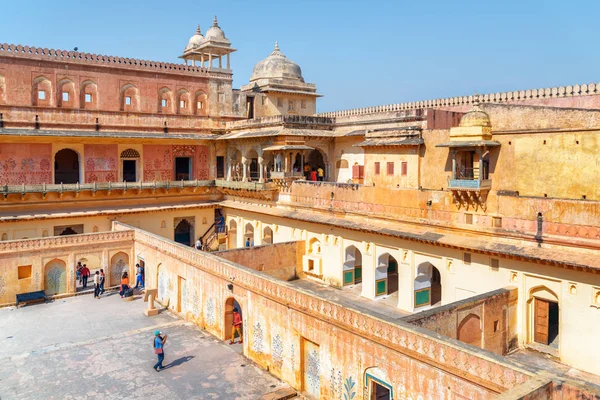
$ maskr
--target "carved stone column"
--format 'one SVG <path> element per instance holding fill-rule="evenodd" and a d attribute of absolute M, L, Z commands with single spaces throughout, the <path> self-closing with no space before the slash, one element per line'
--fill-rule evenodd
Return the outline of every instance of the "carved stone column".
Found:
<path fill-rule="evenodd" d="M 247 161 L 246 157 L 242 156 L 241 162 L 242 164 L 242 180 L 243 182 L 247 182 L 247 170 L 248 166 L 247 165 Z"/>
<path fill-rule="evenodd" d="M 259 169 L 259 182 L 263 183 L 264 181 L 264 172 L 263 163 L 264 161 L 261 155 L 258 159 Z"/>

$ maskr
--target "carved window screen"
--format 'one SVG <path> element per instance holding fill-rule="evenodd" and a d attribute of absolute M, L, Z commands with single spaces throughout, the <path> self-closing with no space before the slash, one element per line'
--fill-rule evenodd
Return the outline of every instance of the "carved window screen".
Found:
<path fill-rule="evenodd" d="M 140 158 L 140 156 L 139 152 L 133 149 L 127 149 L 122 152 L 120 157 L 123 158 Z"/>

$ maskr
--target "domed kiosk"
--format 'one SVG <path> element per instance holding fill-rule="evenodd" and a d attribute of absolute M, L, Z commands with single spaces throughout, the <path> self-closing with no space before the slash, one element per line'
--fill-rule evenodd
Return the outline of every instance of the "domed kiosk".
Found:
<path fill-rule="evenodd" d="M 317 93 L 315 84 L 305 82 L 299 65 L 289 59 L 281 52 L 277 41 L 273 50 L 269 55 L 254 66 L 248 85 L 242 86 L 241 90 L 246 94 L 249 106 L 257 111 L 250 113 L 258 117 L 277 115 L 313 115 L 316 111 L 316 98 L 322 96 Z"/>
<path fill-rule="evenodd" d="M 199 25 L 195 34 L 191 37 L 180 58 L 184 59 L 187 65 L 199 66 L 210 70 L 217 69 L 231 70 L 230 63 L 230 54 L 237 50 L 231 47 L 231 42 L 226 37 L 224 32 L 218 24 L 217 18 L 215 15 L 212 26 L 207 31 L 204 37 L 201 32 Z M 222 58 L 226 56 L 226 62 L 224 68 Z M 214 65 L 214 59 L 218 62 L 217 66 Z"/>

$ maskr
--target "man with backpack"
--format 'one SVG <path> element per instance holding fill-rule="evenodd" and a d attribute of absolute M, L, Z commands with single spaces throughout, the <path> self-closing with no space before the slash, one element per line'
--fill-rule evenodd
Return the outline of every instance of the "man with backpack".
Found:
<path fill-rule="evenodd" d="M 163 336 L 160 331 L 156 330 L 154 340 L 154 351 L 156 355 L 157 353 L 158 358 L 158 362 L 154 366 L 155 371 L 158 372 L 165 367 L 162 364 L 164 360 L 164 346 L 166 342 L 167 338 L 166 334 Z"/>

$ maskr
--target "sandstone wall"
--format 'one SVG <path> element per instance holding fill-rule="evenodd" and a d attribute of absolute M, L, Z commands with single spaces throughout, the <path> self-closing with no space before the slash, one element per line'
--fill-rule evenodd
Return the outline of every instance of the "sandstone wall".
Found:
<path fill-rule="evenodd" d="M 213 254 L 233 262 L 250 268 L 256 271 L 261 271 L 272 277 L 286 281 L 297 279 L 302 273 L 301 267 L 302 263 L 302 257 L 304 250 L 304 241 L 297 241 L 295 242 L 279 243 L 275 244 L 244 248 L 215 252 Z"/>
<path fill-rule="evenodd" d="M 475 326 L 468 326 L 473 329 L 473 335 L 478 339 L 470 344 L 480 347 L 497 354 L 504 355 L 518 347 L 517 327 L 518 317 L 518 291 L 515 287 L 510 289 L 502 289 L 468 298 L 464 300 L 452 303 L 406 317 L 402 319 L 412 324 L 426 328 L 448 337 L 464 341 L 465 337 L 460 334 L 471 336 L 465 329 L 471 318 L 480 323 Z"/>

